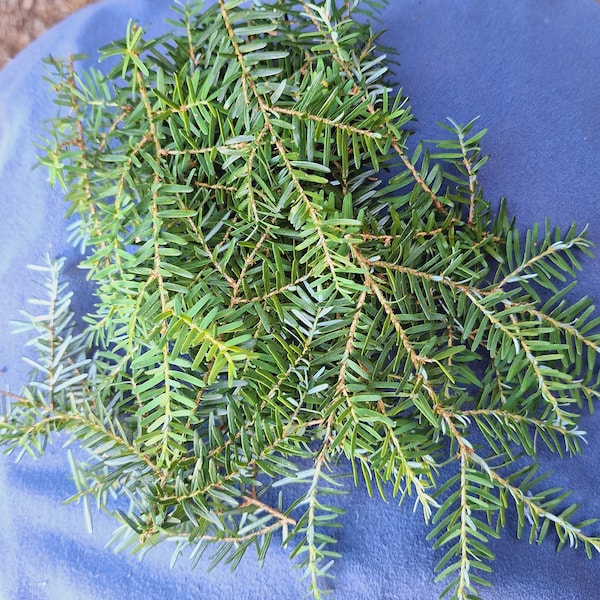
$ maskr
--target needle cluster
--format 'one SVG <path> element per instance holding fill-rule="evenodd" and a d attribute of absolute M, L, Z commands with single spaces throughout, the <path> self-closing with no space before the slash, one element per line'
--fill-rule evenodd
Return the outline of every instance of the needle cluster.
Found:
<path fill-rule="evenodd" d="M 597 358 L 600 342 L 590 300 L 569 301 L 579 257 L 591 244 L 574 227 L 562 232 L 547 224 L 519 234 L 504 205 L 493 214 L 478 179 L 487 158 L 479 146 L 485 132 L 449 121 L 446 138 L 435 146 L 411 142 L 412 113 L 405 97 L 390 87 L 386 58 L 367 19 L 379 3 L 355 0 L 249 2 L 220 0 L 208 8 L 198 1 L 176 9 L 173 34 L 150 40 L 139 26 L 130 23 L 125 38 L 101 50 L 108 73 L 52 59 L 52 80 L 62 112 L 50 125 L 40 160 L 65 190 L 70 215 L 78 216 L 72 238 L 86 250 L 82 265 L 96 286 L 95 307 L 76 328 L 58 261 L 46 263 L 44 311 L 25 319 L 38 353 L 36 372 L 0 426 L 0 442 L 6 449 L 41 454 L 48 437 L 61 430 L 88 452 L 86 460 L 70 455 L 78 499 L 107 509 L 113 496 L 127 500 L 129 507 L 117 511 L 116 547 L 142 551 L 166 539 L 175 543 L 175 558 L 185 551 L 194 563 L 210 547 L 213 561 L 236 565 L 251 545 L 262 561 L 274 537 L 290 548 L 315 598 L 321 598 L 336 552 L 331 527 L 344 521 L 334 498 L 343 491 L 336 474 L 350 469 L 355 484 L 389 497 L 413 497 L 431 527 L 432 545 L 441 549 L 437 580 L 447 582 L 442 596 L 475 599 L 488 580 L 493 553 L 489 544 L 504 529 L 508 511 L 516 509 L 519 535 L 600 551 L 600 538 L 587 533 L 591 521 L 578 521 L 564 491 L 546 488 L 537 463 L 540 446 L 561 454 L 580 452 L 583 434 L 578 425 L 581 409 L 598 398 Z"/>

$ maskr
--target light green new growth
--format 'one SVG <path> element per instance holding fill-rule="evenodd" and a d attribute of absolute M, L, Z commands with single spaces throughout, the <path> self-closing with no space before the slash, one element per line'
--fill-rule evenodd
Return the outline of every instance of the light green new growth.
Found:
<path fill-rule="evenodd" d="M 405 98 L 390 88 L 386 59 L 361 11 L 378 8 L 378 2 L 219 2 L 207 8 L 196 2 L 178 11 L 174 34 L 147 40 L 142 29 L 131 23 L 125 39 L 102 49 L 112 68 L 107 76 L 92 68 L 78 73 L 72 61 L 52 60 L 54 84 L 63 113 L 51 122 L 42 162 L 65 188 L 70 213 L 80 216 L 73 240 L 87 250 L 83 264 L 97 288 L 96 309 L 85 317 L 84 332 L 76 333 L 58 262 L 43 267 L 49 292 L 44 315 L 28 317 L 38 355 L 34 377 L 1 425 L 0 440 L 6 449 L 41 454 L 48 436 L 63 430 L 90 454 L 88 463 L 70 457 L 79 498 L 107 509 L 114 494 L 131 502 L 114 537 L 115 546 L 142 552 L 164 540 L 176 541 L 175 558 L 187 549 L 194 565 L 209 546 L 214 560 L 236 565 L 252 544 L 262 562 L 275 534 L 283 539 L 318 599 L 336 553 L 329 528 L 341 522 L 333 495 L 341 492 L 335 473 L 351 468 L 356 485 L 398 498 L 413 495 L 430 525 L 433 546 L 442 549 L 436 580 L 448 583 L 443 596 L 475 599 L 490 570 L 490 539 L 500 536 L 509 510 L 517 509 L 519 534 L 541 542 L 551 529 L 563 544 L 600 550 L 600 539 L 587 533 L 590 521 L 578 522 L 563 490 L 546 490 L 538 470 L 537 449 L 543 445 L 560 454 L 581 451 L 580 409 L 598 397 L 596 362 L 600 341 L 589 300 L 568 304 L 566 278 L 579 268 L 577 256 L 591 245 L 573 227 L 564 233 L 547 225 L 520 236 L 503 207 L 493 216 L 477 177 L 486 160 L 479 147 L 484 132 L 450 122 L 451 137 L 431 152 L 421 144 L 408 151 L 412 115 Z"/>

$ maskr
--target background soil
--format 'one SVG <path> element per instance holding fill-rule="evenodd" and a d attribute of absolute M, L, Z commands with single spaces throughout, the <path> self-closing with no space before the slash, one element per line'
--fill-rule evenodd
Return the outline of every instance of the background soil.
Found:
<path fill-rule="evenodd" d="M 71 13 L 84 6 L 97 0 L 0 0 L 0 69 L 22 49 L 47 29 L 65 18 Z"/>

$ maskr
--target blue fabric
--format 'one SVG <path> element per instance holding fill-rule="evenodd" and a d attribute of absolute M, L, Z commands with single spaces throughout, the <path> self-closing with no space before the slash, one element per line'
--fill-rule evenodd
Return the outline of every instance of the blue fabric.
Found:
<path fill-rule="evenodd" d="M 600 244 L 598 173 L 600 169 L 600 4 L 591 0 L 541 2 L 510 0 L 494 3 L 483 0 L 393 0 L 381 18 L 388 31 L 382 42 L 397 49 L 396 79 L 411 98 L 418 136 L 429 139 L 441 136 L 435 122 L 448 116 L 463 123 L 480 114 L 480 126 L 491 129 L 482 146 L 492 157 L 482 176 L 490 201 L 507 195 L 509 208 L 523 227 L 547 216 L 556 224 L 589 223 L 590 238 Z M 10 457 L 0 456 L 0 547 L 2 551 L 1 597 L 7 600 L 50 599 L 70 600 L 187 599 L 287 600 L 303 597 L 304 586 L 284 551 L 274 543 L 263 570 L 258 568 L 251 551 L 233 574 L 224 566 L 206 574 L 206 559 L 194 571 L 183 558 L 170 570 L 170 547 L 154 548 L 141 563 L 127 554 L 117 555 L 104 548 L 115 524 L 107 515 L 95 515 L 95 534 L 88 536 L 80 507 L 60 503 L 74 491 L 60 446 L 37 462 L 27 458 L 17 464 Z M 22 338 L 10 334 L 10 323 L 37 289 L 24 265 L 39 262 L 44 253 L 70 256 L 67 273 L 76 286 L 75 307 L 82 311 L 91 294 L 76 267 L 77 253 L 67 244 L 60 192 L 49 190 L 44 169 L 31 170 L 36 161 L 35 140 L 42 130 L 42 121 L 55 113 L 47 83 L 42 81 L 42 57 L 85 52 L 94 57 L 99 46 L 121 35 L 130 16 L 152 25 L 151 33 L 163 31 L 168 2 L 161 0 L 110 0 L 88 7 L 45 34 L 0 73 L 0 246 L 0 388 L 18 391 L 26 379 L 28 369 L 20 357 L 28 353 Z M 433 584 L 433 569 L 440 557 L 425 540 L 428 529 L 409 503 L 399 507 L 357 490 L 340 500 L 347 512 L 336 535 L 343 558 L 334 566 L 333 598 L 387 600 L 435 599 L 443 586 Z M 599 598 L 600 556 L 588 561 L 581 549 L 556 554 L 552 538 L 539 548 L 516 539 L 514 518 L 500 541 L 491 545 L 497 556 L 492 577 L 495 587 L 484 595 L 488 599 L 582 600 Z M 562 461 L 550 456 L 546 464 L 555 471 L 551 482 L 577 490 L 572 499 L 583 503 L 582 516 L 600 515 L 600 420 L 586 416 L 583 425 L 590 441 L 583 456 Z M 600 297 L 600 265 L 597 259 L 586 259 L 579 292 Z"/>

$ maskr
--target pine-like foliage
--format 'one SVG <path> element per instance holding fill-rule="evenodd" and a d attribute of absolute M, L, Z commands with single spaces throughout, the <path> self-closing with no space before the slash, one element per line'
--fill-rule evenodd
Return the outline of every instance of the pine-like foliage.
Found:
<path fill-rule="evenodd" d="M 579 253 L 590 246 L 583 233 L 540 227 L 520 236 L 503 207 L 493 216 L 479 184 L 482 131 L 450 122 L 450 136 L 434 149 L 408 143 L 412 115 L 405 98 L 386 83 L 387 65 L 365 16 L 378 2 L 341 1 L 252 3 L 220 0 L 208 8 L 197 2 L 176 9 L 175 34 L 146 40 L 143 29 L 131 23 L 125 39 L 102 49 L 112 71 L 77 71 L 72 61 L 51 60 L 61 115 L 51 122 L 42 162 L 66 191 L 70 214 L 80 215 L 74 239 L 87 250 L 83 265 L 97 286 L 96 309 L 85 317 L 83 332 L 75 335 L 59 263 L 46 265 L 48 293 L 44 315 L 29 318 L 39 356 L 34 379 L 14 401 L 0 431 L 3 446 L 41 454 L 47 437 L 60 429 L 74 438 L 90 455 L 86 463 L 71 459 L 79 497 L 106 507 L 112 494 L 128 500 L 114 544 L 141 551 L 163 540 L 176 541 L 175 558 L 186 549 L 195 563 L 209 545 L 214 559 L 236 565 L 252 544 L 262 561 L 275 533 L 281 536 L 318 599 L 335 554 L 331 527 L 339 523 L 337 473 L 349 464 L 356 484 L 401 498 L 412 494 L 432 528 L 431 537 L 441 550 L 438 576 L 450 598 L 476 598 L 490 571 L 490 541 L 504 528 L 508 509 L 518 511 L 518 532 L 540 542 L 551 529 L 560 544 L 583 545 L 589 555 L 600 543 L 575 516 L 563 490 L 546 489 L 538 469 L 538 447 L 569 453 L 580 452 L 579 412 L 599 395 L 596 362 L 600 341 L 590 301 L 567 302 Z"/>

